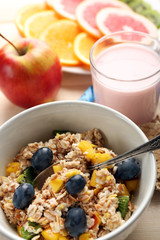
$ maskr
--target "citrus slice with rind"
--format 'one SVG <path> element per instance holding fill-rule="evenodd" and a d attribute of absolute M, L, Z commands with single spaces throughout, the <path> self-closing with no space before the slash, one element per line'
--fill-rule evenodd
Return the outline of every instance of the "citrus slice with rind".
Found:
<path fill-rule="evenodd" d="M 83 33 L 79 33 L 76 37 L 74 41 L 74 51 L 76 55 L 82 63 L 87 64 L 85 65 L 90 66 L 89 56 L 90 52 L 91 49 L 93 45 L 96 41 L 97 39 L 93 37 L 89 34 L 85 32 L 81 32 Z"/>
<path fill-rule="evenodd" d="M 47 0 L 49 1 L 49 5 L 50 7 L 52 6 L 56 12 L 62 16 L 62 17 L 73 20 L 76 20 L 75 14 L 75 10 L 77 7 L 83 0 Z"/>
<path fill-rule="evenodd" d="M 123 8 L 129 10 L 127 11 L 132 11 L 131 8 L 128 7 L 127 4 L 121 2 L 117 0 L 86 0 L 79 4 L 77 8 L 76 9 L 76 18 L 80 26 L 86 31 L 92 35 L 98 38 L 102 36 L 102 35 L 96 25 L 96 16 L 99 11 L 104 8 L 108 7 Z"/>
<path fill-rule="evenodd" d="M 155 25 L 149 20 L 143 16 L 139 15 L 139 14 L 122 9 L 110 8 L 104 8 L 106 9 L 102 9 L 97 15 L 96 18 L 96 22 L 99 29 L 104 35 L 119 31 L 127 31 L 125 30 L 143 32 L 147 34 L 149 34 L 154 37 L 158 37 L 158 31 Z"/>
<path fill-rule="evenodd" d="M 48 10 L 40 12 L 39 12 L 31 16 L 26 22 L 24 26 L 24 33 L 25 37 L 32 38 L 39 38 L 40 34 L 51 24 L 57 21 L 58 19 L 58 17 L 55 11 L 53 10 Z"/>
<path fill-rule="evenodd" d="M 24 36 L 24 27 L 25 23 L 29 17 L 36 13 L 46 10 L 46 8 L 45 4 L 30 4 L 25 6 L 24 6 L 18 10 L 18 11 L 15 17 L 15 22 L 16 26 L 18 29 L 21 35 Z"/>
<path fill-rule="evenodd" d="M 80 30 L 78 25 L 75 21 L 63 19 L 52 24 L 41 34 L 40 39 L 42 40 L 51 46 L 56 52 L 59 58 L 62 65 L 69 65 L 71 66 L 80 65 L 81 63 L 77 57 L 74 52 L 73 45 L 75 37 L 80 33 Z"/>
<path fill-rule="evenodd" d="M 45 0 L 45 5 L 46 3 L 47 8 L 52 9 L 53 9 L 53 8 L 52 4 L 53 0 Z"/>

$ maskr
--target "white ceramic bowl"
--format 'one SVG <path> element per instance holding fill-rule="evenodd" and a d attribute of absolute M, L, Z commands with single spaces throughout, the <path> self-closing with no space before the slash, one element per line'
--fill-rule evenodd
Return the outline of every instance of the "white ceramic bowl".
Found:
<path fill-rule="evenodd" d="M 65 129 L 77 132 L 97 128 L 101 130 L 107 138 L 109 146 L 117 153 L 121 153 L 137 146 L 147 141 L 147 139 L 141 130 L 130 120 L 121 114 L 109 108 L 97 104 L 77 101 L 60 101 L 37 106 L 22 112 L 9 120 L 0 127 L 0 175 L 5 175 L 5 168 L 7 164 L 18 152 L 25 145 L 30 142 L 46 140 L 52 137 L 52 131 L 56 129 Z M 139 160 L 142 160 L 142 170 L 139 189 L 135 197 L 135 204 L 136 208 L 133 214 L 127 222 L 117 229 L 103 237 L 99 238 L 99 240 L 124 240 L 133 230 L 140 217 L 149 204 L 154 191 L 156 178 L 156 162 L 153 153 L 147 153 L 139 156 Z M 0 233 L 9 239 L 16 240 L 23 239 L 18 236 L 16 231 L 12 228 L 6 220 L 2 210 L 0 210 Z"/>

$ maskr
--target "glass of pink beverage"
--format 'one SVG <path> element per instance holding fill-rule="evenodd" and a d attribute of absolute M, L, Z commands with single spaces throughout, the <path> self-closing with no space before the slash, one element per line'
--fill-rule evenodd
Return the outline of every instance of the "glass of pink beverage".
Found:
<path fill-rule="evenodd" d="M 93 46 L 90 53 L 91 72 L 94 92 L 95 96 L 95 102 L 108 106 L 120 112 L 128 117 L 137 124 L 145 123 L 151 121 L 154 117 L 156 113 L 158 103 L 160 87 L 160 44 L 158 40 L 144 33 L 124 31 L 122 32 L 117 32 L 103 37 L 96 42 Z"/>

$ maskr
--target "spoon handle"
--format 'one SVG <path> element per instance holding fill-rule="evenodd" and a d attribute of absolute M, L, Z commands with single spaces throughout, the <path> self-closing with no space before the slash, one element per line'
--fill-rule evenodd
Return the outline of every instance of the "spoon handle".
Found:
<path fill-rule="evenodd" d="M 137 155 L 140 154 L 151 151 L 155 150 L 160 148 L 160 135 L 158 135 L 158 136 L 143 144 L 134 149 L 119 155 L 111 159 L 101 163 L 94 165 L 90 167 L 89 166 L 89 170 L 92 170 L 100 168 L 114 164 L 116 164 L 126 159 Z"/>

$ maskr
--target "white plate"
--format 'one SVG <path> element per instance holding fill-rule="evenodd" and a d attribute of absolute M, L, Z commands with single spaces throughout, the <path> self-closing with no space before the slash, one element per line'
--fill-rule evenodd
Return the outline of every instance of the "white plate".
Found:
<path fill-rule="evenodd" d="M 5 35 L 8 39 L 13 40 L 20 36 L 16 28 L 14 23 L 15 15 L 18 9 L 24 5 L 33 4 L 33 0 L 13 0 L 15 1 L 10 0 L 6 0 L 4 1 L 0 0 L 0 25 L 1 33 Z M 77 67 L 79 66 L 74 67 L 64 66 L 63 65 L 62 70 L 65 72 L 76 74 L 80 74 L 89 75 L 90 73 L 90 71 L 82 67 Z M 160 0 L 144 0 L 147 2 L 152 6 L 152 8 L 160 12 Z M 4 44 L 6 43 L 1 37 L 0 42 L 0 47 Z M 44 2 L 44 0 L 34 0 L 34 3 Z M 160 37 L 160 29 L 159 31 L 159 39 Z"/>
<path fill-rule="evenodd" d="M 76 66 L 78 67 L 73 67 L 63 66 L 62 69 L 64 72 L 72 73 L 77 74 L 82 74 L 89 75 L 90 74 L 90 70 L 86 70 L 85 68 L 80 67 Z"/>

